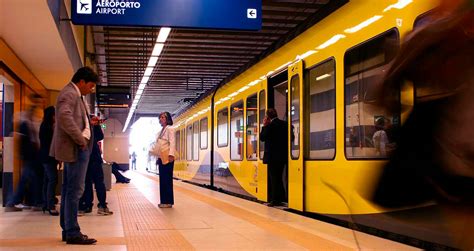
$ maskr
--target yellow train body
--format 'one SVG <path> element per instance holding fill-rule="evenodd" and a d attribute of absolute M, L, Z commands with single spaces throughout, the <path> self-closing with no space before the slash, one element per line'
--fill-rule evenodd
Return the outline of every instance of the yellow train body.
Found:
<path fill-rule="evenodd" d="M 300 35 L 216 91 L 214 98 L 210 96 L 199 102 L 176 119 L 176 126 L 180 132 L 180 157 L 175 166 L 175 177 L 209 185 L 255 198 L 261 201 L 267 201 L 267 166 L 262 163 L 260 144 L 250 143 L 249 139 L 256 140 L 260 125 L 248 128 L 246 124 L 247 120 L 261 121 L 261 99 L 268 99 L 268 79 L 282 71 L 288 71 L 288 86 L 292 86 L 292 79 L 300 78 L 302 88 L 290 89 L 289 100 L 298 91 L 301 98 L 296 110 L 302 120 L 295 129 L 302 133 L 297 134 L 297 142 L 302 142 L 298 159 L 292 160 L 289 155 L 288 180 L 288 207 L 301 211 L 335 215 L 380 213 L 387 211 L 370 203 L 366 198 L 380 172 L 385 159 L 350 159 L 347 155 L 347 110 L 352 108 L 345 103 L 346 80 L 345 57 L 350 50 L 388 31 L 395 32 L 399 37 L 398 44 L 412 30 L 416 19 L 434 7 L 434 2 L 426 0 L 352 0 Z M 306 112 L 308 99 L 307 84 L 308 70 L 329 59 L 333 60 L 335 76 L 335 136 L 334 157 L 326 160 L 310 160 L 304 150 L 308 145 L 308 126 L 313 123 Z M 194 147 L 199 152 L 197 158 L 188 155 L 190 138 L 188 127 L 206 117 L 208 118 L 207 131 L 207 148 L 203 149 Z M 413 89 L 409 87 L 401 91 L 401 103 L 410 106 L 413 102 Z M 222 121 L 218 122 L 219 115 L 225 120 L 223 109 L 227 109 L 227 145 L 217 141 L 223 137 L 224 125 Z M 214 165 L 212 174 L 210 166 L 203 168 L 210 171 L 199 171 L 200 166 L 210 165 L 209 155 L 212 143 L 214 151 Z M 241 119 L 232 120 L 231 116 L 234 112 L 239 114 L 242 110 Z M 256 100 L 259 106 L 246 107 Z M 405 110 L 401 115 L 402 122 L 408 111 Z M 237 141 L 236 145 L 231 140 L 232 136 Z M 288 114 L 295 112 L 288 107 Z M 212 185 L 210 175 L 214 175 Z M 236 103 L 242 100 L 242 106 Z M 214 132 L 212 140 L 210 131 Z M 232 178 L 232 182 L 224 184 Z"/>

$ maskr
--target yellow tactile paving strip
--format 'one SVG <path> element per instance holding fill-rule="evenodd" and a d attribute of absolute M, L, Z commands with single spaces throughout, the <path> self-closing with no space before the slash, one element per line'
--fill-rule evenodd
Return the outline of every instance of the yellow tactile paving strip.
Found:
<path fill-rule="evenodd" d="M 0 251 L 2 248 L 11 247 L 11 248 L 18 247 L 24 248 L 31 247 L 35 247 L 39 249 L 49 247 L 54 247 L 62 245 L 65 245 L 65 243 L 60 241 L 60 237 L 54 238 L 29 238 L 7 239 L 0 239 Z M 125 245 L 124 237 L 100 237 L 99 241 L 95 245 L 107 246 L 118 245 Z"/>
<path fill-rule="evenodd" d="M 122 188 L 117 190 L 117 195 L 120 207 L 124 233 L 128 250 L 157 250 L 162 249 L 185 250 L 193 249 L 192 245 L 175 229 L 173 225 L 166 221 L 165 216 L 153 205 L 135 188 Z"/>
<path fill-rule="evenodd" d="M 179 186 L 174 186 L 175 191 L 182 193 L 190 197 L 208 204 L 228 214 L 246 221 L 264 230 L 281 237 L 293 242 L 294 243 L 310 250 L 350 250 L 350 248 L 307 232 L 290 226 L 280 222 L 272 221 L 272 220 L 255 214 L 247 210 L 235 206 L 225 202 L 193 191 Z M 158 177 L 145 174 L 140 174 L 154 181 L 158 182 Z"/>

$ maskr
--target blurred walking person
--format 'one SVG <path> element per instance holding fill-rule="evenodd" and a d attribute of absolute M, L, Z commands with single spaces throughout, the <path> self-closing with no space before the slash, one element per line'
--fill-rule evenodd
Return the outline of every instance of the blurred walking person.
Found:
<path fill-rule="evenodd" d="M 474 241 L 468 233 L 473 233 L 474 219 L 472 212 L 474 201 L 474 131 L 471 126 L 474 119 L 474 24 L 474 0 L 442 0 L 440 6 L 429 15 L 426 22 L 409 35 L 387 73 L 379 100 L 391 111 L 400 112 L 400 102 L 398 98 L 402 84 L 407 80 L 413 83 L 416 95 L 413 109 L 400 130 L 400 135 L 396 140 L 398 145 L 383 171 L 376 187 L 372 200 L 380 206 L 393 208 L 419 205 L 436 199 L 441 207 L 445 209 L 444 214 L 454 212 L 463 224 L 448 224 L 463 249 L 472 249 Z"/>
<path fill-rule="evenodd" d="M 39 208 L 41 211 L 42 201 L 42 197 L 40 193 L 41 189 L 40 174 L 42 173 L 38 169 L 42 168 L 38 165 L 39 151 L 40 145 L 37 128 L 33 124 L 34 115 L 42 102 L 42 97 L 37 94 L 30 95 L 31 104 L 25 113 L 21 117 L 20 125 L 18 130 L 20 141 L 20 157 L 22 161 L 21 177 L 14 196 L 6 203 L 5 212 L 19 211 L 30 208 L 30 206 L 26 206 L 22 204 L 27 194 L 27 186 L 29 189 L 29 202 L 35 209 Z"/>

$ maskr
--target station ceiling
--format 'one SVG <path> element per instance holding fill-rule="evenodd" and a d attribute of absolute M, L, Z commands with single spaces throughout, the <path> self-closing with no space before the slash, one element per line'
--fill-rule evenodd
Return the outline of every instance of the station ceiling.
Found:
<path fill-rule="evenodd" d="M 137 116 L 154 116 L 163 111 L 168 111 L 174 114 L 178 114 L 200 97 L 218 85 L 229 81 L 307 29 L 345 3 L 345 0 L 262 0 L 262 29 L 258 31 L 235 31 L 213 30 L 172 29 L 158 62 L 139 103 L 136 112 Z M 131 86 L 133 97 L 137 89 L 145 70 L 160 28 L 93 26 L 95 57 L 101 78 L 101 84 L 111 86 Z M 111 108 L 108 115 L 124 121 L 128 113 L 128 109 L 118 108 Z"/>

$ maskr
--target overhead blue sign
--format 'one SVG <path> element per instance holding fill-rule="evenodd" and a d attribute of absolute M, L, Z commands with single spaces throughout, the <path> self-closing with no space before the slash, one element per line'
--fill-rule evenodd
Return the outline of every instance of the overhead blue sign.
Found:
<path fill-rule="evenodd" d="M 261 29 L 262 17 L 262 0 L 72 0 L 72 24 L 81 25 L 120 26 L 147 26 L 193 28 L 247 30 L 257 30 Z"/>

